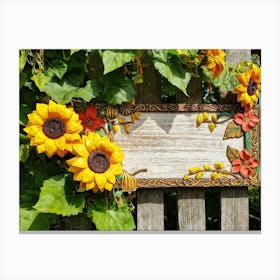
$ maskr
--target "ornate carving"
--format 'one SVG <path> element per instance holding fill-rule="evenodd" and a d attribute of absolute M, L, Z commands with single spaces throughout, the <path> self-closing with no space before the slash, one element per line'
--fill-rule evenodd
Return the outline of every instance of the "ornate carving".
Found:
<path fill-rule="evenodd" d="M 163 179 L 159 178 L 157 179 L 154 178 L 150 179 L 137 179 L 137 188 L 163 188 L 168 187 L 166 188 L 173 187 L 243 187 L 247 187 L 252 186 L 259 187 L 259 182 L 257 178 L 249 179 L 245 179 L 239 178 L 241 179 L 224 178 L 216 180 L 206 179 L 189 179 L 185 180 L 178 178 L 171 178 Z"/>

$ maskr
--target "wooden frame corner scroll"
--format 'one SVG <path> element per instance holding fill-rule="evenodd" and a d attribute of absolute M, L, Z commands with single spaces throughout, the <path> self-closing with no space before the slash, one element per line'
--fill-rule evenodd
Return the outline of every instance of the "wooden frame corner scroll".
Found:
<path fill-rule="evenodd" d="M 147 168 L 147 172 L 137 175 L 137 182 L 138 188 L 188 187 L 247 187 L 251 186 L 260 187 L 260 121 L 248 131 L 244 132 L 234 121 L 234 115 L 241 116 L 246 123 L 246 118 L 239 105 L 225 104 L 220 105 L 208 104 L 134 104 L 134 111 L 141 112 L 141 119 L 131 126 L 131 131 L 128 136 L 125 132 L 116 133 L 114 140 L 122 146 L 125 157 L 123 164 L 124 168 L 131 173 L 138 169 Z M 260 120 L 260 106 L 255 105 L 251 111 Z"/>

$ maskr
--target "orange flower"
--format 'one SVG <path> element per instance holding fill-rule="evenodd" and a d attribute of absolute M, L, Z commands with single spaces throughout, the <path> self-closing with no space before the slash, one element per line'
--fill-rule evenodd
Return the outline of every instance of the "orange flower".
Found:
<path fill-rule="evenodd" d="M 97 129 L 101 128 L 105 123 L 105 121 L 101 118 L 97 117 L 97 112 L 96 108 L 92 105 L 90 105 L 86 110 L 86 112 L 84 113 L 79 112 L 79 117 L 82 122 L 82 124 L 85 129 L 85 134 L 88 134 L 89 132 L 93 132 Z"/>
<path fill-rule="evenodd" d="M 212 72 L 214 78 L 218 78 L 223 70 L 224 70 L 225 62 L 224 57 L 225 59 L 226 53 L 222 50 L 217 50 L 213 49 L 215 50 L 208 50 L 206 51 L 207 57 L 207 67 L 210 72 Z"/>
<path fill-rule="evenodd" d="M 246 132 L 247 132 L 253 128 L 259 121 L 259 120 L 258 116 L 253 113 L 252 110 L 248 110 L 247 113 L 245 110 L 244 114 L 240 113 L 236 113 L 234 117 L 234 122 L 237 124 L 241 125 L 243 131 Z"/>
<path fill-rule="evenodd" d="M 247 178 L 252 174 L 252 169 L 256 168 L 257 167 L 259 163 L 257 159 L 251 157 L 249 153 L 244 149 L 241 151 L 239 151 L 239 155 L 240 157 L 239 159 L 235 159 L 232 161 L 232 165 L 231 172 L 234 173 L 240 173 L 242 177 Z"/>

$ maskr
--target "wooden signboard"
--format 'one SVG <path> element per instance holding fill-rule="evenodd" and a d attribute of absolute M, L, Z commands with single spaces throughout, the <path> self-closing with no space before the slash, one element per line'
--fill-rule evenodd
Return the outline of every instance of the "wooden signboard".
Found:
<path fill-rule="evenodd" d="M 245 150 L 249 153 L 251 159 L 259 162 L 259 135 L 260 127 L 259 123 L 245 134 L 233 121 L 234 112 L 240 111 L 238 105 L 189 104 L 188 104 L 136 104 L 133 109 L 141 113 L 141 118 L 133 126 L 128 136 L 125 132 L 118 132 L 113 139 L 121 146 L 125 155 L 123 166 L 128 172 L 132 173 L 136 170 L 146 168 L 147 172 L 137 174 L 137 184 L 139 188 L 182 187 L 192 187 L 227 186 L 231 187 L 250 186 L 259 186 L 259 167 L 254 169 L 250 176 L 242 176 L 237 172 L 231 172 L 233 160 L 240 157 L 239 153 Z M 218 117 L 213 131 L 209 131 L 209 124 L 214 113 Z M 205 119 L 201 124 L 197 125 L 198 114 L 205 114 Z M 201 167 L 202 177 L 198 176 L 197 171 L 191 172 L 193 168 Z M 255 115 L 259 116 L 260 110 L 256 105 L 253 109 Z M 248 159 L 240 158 L 241 164 L 246 166 Z M 219 176 L 213 177 L 213 171 Z M 213 167 L 218 163 L 217 169 Z"/>

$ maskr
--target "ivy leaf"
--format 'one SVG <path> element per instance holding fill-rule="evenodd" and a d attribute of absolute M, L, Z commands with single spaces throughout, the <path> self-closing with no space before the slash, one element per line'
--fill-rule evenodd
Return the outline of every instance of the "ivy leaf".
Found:
<path fill-rule="evenodd" d="M 32 108 L 31 110 L 26 104 L 21 104 L 20 107 L 20 119 L 19 121 L 20 125 L 25 126 L 27 125 L 28 121 L 27 113 L 28 114 L 32 112 Z"/>
<path fill-rule="evenodd" d="M 241 126 L 234 123 L 235 122 L 231 122 L 227 125 L 224 135 L 223 140 L 225 140 L 231 138 L 238 138 L 244 135 L 243 130 L 242 132 Z"/>
<path fill-rule="evenodd" d="M 248 152 L 249 151 L 251 150 L 252 138 L 252 130 L 249 130 L 249 131 L 245 133 L 245 148 Z"/>
<path fill-rule="evenodd" d="M 32 209 L 20 208 L 19 215 L 19 227 L 21 231 L 34 230 L 47 230 L 49 229 L 51 224 L 55 223 L 57 219 L 57 217 L 55 214 L 51 214 L 41 213 L 38 211 L 34 209 Z"/>
<path fill-rule="evenodd" d="M 28 50 L 20 50 L 19 67 L 20 65 L 19 69 L 21 73 L 22 72 L 25 66 L 27 59 L 28 54 Z"/>
<path fill-rule="evenodd" d="M 93 98 L 96 97 L 94 90 L 95 89 L 93 85 L 94 85 L 93 81 L 88 81 L 85 87 L 75 87 L 64 81 L 62 85 L 58 83 L 54 82 L 49 82 L 44 86 L 43 91 L 47 93 L 54 100 L 58 103 L 63 104 L 69 103 L 73 97 L 80 98 L 81 98 L 88 102 Z"/>
<path fill-rule="evenodd" d="M 134 54 L 132 51 L 120 50 L 105 50 L 102 55 L 102 59 L 104 66 L 104 75 L 117 69 L 124 65 L 124 64 L 129 62 L 133 60 L 134 58 Z"/>
<path fill-rule="evenodd" d="M 132 81 L 128 79 L 120 72 L 113 72 L 106 75 L 101 78 L 100 83 L 103 87 L 103 91 L 101 95 L 100 93 L 99 99 L 102 101 L 107 103 L 111 105 L 122 104 L 123 102 L 127 102 L 134 98 L 135 96 L 135 91 L 134 86 Z"/>
<path fill-rule="evenodd" d="M 76 215 L 82 212 L 85 205 L 85 193 L 73 193 L 71 188 L 66 181 L 67 175 L 62 175 L 54 176 L 49 179 L 44 181 L 43 186 L 41 190 L 40 196 L 38 201 L 34 207 L 37 210 L 44 213 L 54 213 L 58 215 L 67 216 Z"/>
<path fill-rule="evenodd" d="M 38 89 L 42 92 L 44 87 L 52 78 L 54 74 L 51 69 L 52 68 L 47 68 L 49 69 L 45 72 L 40 72 L 33 75 L 30 79 L 33 80 Z"/>
<path fill-rule="evenodd" d="M 19 157 L 21 162 L 25 162 L 27 159 L 29 155 L 29 146 L 30 148 L 29 144 L 21 144 L 20 146 L 19 153 Z"/>
<path fill-rule="evenodd" d="M 231 162 L 235 159 L 239 159 L 240 158 L 239 153 L 239 151 L 238 150 L 233 148 L 229 146 L 227 146 L 227 150 L 226 154 L 228 158 Z"/>
<path fill-rule="evenodd" d="M 89 206 L 88 211 L 88 217 L 92 218 L 92 220 L 98 230 L 132 230 L 136 228 L 133 217 L 128 208 L 127 203 L 123 208 L 119 208 L 114 205 L 111 209 L 108 209 L 108 206 L 104 197 L 100 197 L 96 200 L 96 204 Z"/>
<path fill-rule="evenodd" d="M 54 60 L 52 63 L 52 65 L 50 69 L 51 72 L 60 79 L 61 79 L 66 72 L 67 70 L 67 63 L 66 65 L 63 61 L 59 60 Z"/>
<path fill-rule="evenodd" d="M 168 57 L 168 52 L 165 50 L 152 50 L 153 56 L 153 62 L 155 67 L 163 77 L 165 77 L 171 84 L 175 86 L 182 91 L 185 95 L 189 96 L 186 91 L 186 89 L 190 81 L 191 77 L 191 73 L 187 72 L 185 72 L 181 64 L 179 57 L 174 55 L 169 55 Z"/>
<path fill-rule="evenodd" d="M 70 56 L 74 54 L 75 53 L 80 51 L 80 49 L 71 49 L 70 52 Z"/>

